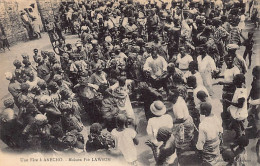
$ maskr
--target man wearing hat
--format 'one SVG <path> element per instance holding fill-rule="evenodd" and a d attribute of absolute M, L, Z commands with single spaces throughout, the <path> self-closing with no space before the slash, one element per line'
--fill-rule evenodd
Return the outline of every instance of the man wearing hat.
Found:
<path fill-rule="evenodd" d="M 242 56 L 236 53 L 236 52 L 239 48 L 240 47 L 236 44 L 228 44 L 227 46 L 228 54 L 225 56 L 230 56 L 233 60 L 233 65 L 239 67 L 237 68 L 241 71 L 239 72 L 245 74 L 247 71 L 248 70 L 247 67 L 246 63 Z"/>
<path fill-rule="evenodd" d="M 199 126 L 199 133 L 198 140 L 196 146 L 201 156 L 203 164 L 208 165 L 215 165 L 219 162 L 221 161 L 220 150 L 220 145 L 221 139 L 220 141 L 220 136 L 223 132 L 223 127 L 222 129 L 221 121 L 211 112 L 212 108 L 211 104 L 207 102 L 203 102 L 202 104 L 201 102 L 200 109 L 201 115 L 205 115 L 205 117 L 201 122 Z"/>
<path fill-rule="evenodd" d="M 164 127 L 172 128 L 173 126 L 173 121 L 172 117 L 168 114 L 166 114 L 166 107 L 162 101 L 157 100 L 152 103 L 150 107 L 150 111 L 154 114 L 154 117 L 150 118 L 148 121 L 147 127 L 146 130 L 148 135 L 154 140 L 151 140 L 157 142 L 156 139 L 157 133 L 159 129 L 159 128 Z"/>

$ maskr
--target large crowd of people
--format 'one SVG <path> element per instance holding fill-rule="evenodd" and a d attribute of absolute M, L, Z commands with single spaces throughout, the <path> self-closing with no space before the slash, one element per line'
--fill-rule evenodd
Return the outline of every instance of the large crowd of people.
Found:
<path fill-rule="evenodd" d="M 168 3 L 149 1 L 145 3 L 130 0 L 126 1 L 122 0 L 90 1 L 86 0 L 75 3 L 61 3 L 59 15 L 54 18 L 55 22 L 44 20 L 48 34 L 56 33 L 59 43 L 54 49 L 55 53 L 50 51 L 34 49 L 33 56 L 22 54 L 22 60 L 15 60 L 13 64 L 15 68 L 13 72 L 5 72 L 6 79 L 10 81 L 8 89 L 12 97 L 4 101 L 5 108 L 1 114 L 1 140 L 10 147 L 17 150 L 28 150 L 34 152 L 44 152 L 65 153 L 69 152 L 80 153 L 104 152 L 113 156 L 122 156 L 129 165 L 140 165 L 138 158 L 138 127 L 141 122 L 134 109 L 140 106 L 145 114 L 147 137 L 146 145 L 150 147 L 154 157 L 148 160 L 159 165 L 166 165 L 183 164 L 182 154 L 188 151 L 195 151 L 196 157 L 193 164 L 201 165 L 230 165 L 247 165 L 246 152 L 246 147 L 249 143 L 249 139 L 245 131 L 250 128 L 254 133 L 255 138 L 259 138 L 259 112 L 260 66 L 253 66 L 252 59 L 254 44 L 254 32 L 244 32 L 245 26 L 245 20 L 249 19 L 258 26 L 259 17 L 257 7 L 257 1 L 248 2 L 233 0 L 227 2 L 223 0 L 203 1 L 188 0 L 184 1 L 173 1 Z M 253 80 L 249 94 L 245 85 L 245 78 L 248 68 L 253 68 L 252 72 Z M 76 43 L 67 43 L 63 34 L 68 32 L 73 34 L 77 33 L 80 37 Z M 236 132 L 231 145 L 227 147 L 223 136 L 227 130 Z M 220 100 L 216 98 L 213 86 L 223 85 L 222 96 Z M 82 133 L 87 124 L 91 126 L 89 133 Z M 239 55 L 238 51 L 241 47 L 245 47 L 244 56 Z M 257 148 L 258 156 L 259 152 L 260 141 L 258 141 Z M 247 55 L 249 60 L 247 66 Z"/>

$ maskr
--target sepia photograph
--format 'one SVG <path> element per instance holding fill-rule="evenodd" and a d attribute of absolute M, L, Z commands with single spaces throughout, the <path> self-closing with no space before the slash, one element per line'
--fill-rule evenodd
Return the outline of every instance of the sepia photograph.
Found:
<path fill-rule="evenodd" d="M 260 0 L 0 0 L 0 166 L 7 166 L 255 166 L 260 165 L 260 16 Z"/>

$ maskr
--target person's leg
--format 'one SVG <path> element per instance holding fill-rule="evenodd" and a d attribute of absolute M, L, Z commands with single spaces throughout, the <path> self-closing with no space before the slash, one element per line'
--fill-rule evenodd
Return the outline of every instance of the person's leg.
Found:
<path fill-rule="evenodd" d="M 248 50 L 246 48 L 243 55 L 244 60 L 246 61 L 247 53 L 248 55 Z"/>
<path fill-rule="evenodd" d="M 256 145 L 256 151 L 258 163 L 260 163 L 260 151 L 259 153 L 260 145 L 260 138 L 259 138 Z"/>
<path fill-rule="evenodd" d="M 252 59 L 251 60 L 252 56 L 252 52 L 253 53 L 251 49 L 248 53 L 249 55 L 249 69 L 251 67 Z"/>

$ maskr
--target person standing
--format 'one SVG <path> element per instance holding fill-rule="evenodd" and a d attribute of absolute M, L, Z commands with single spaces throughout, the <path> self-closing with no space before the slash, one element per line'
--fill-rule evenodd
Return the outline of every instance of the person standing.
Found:
<path fill-rule="evenodd" d="M 202 115 L 205 115 L 205 117 L 201 122 L 199 126 L 199 133 L 198 140 L 196 146 L 202 159 L 202 165 L 216 165 L 219 161 L 221 159 L 220 152 L 220 142 L 221 144 L 220 137 L 221 133 L 223 133 L 223 129 L 221 124 L 219 120 L 211 111 L 212 110 L 212 106 L 211 104 L 207 102 L 203 102 L 200 106 L 200 111 Z"/>
<path fill-rule="evenodd" d="M 213 94 L 212 83 L 213 82 L 212 77 L 212 76 L 217 70 L 216 65 L 212 57 L 207 54 L 206 49 L 204 46 L 205 49 L 201 50 L 201 55 L 197 56 L 198 68 L 203 80 L 203 82 L 208 91 L 211 97 Z"/>

